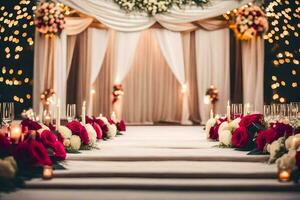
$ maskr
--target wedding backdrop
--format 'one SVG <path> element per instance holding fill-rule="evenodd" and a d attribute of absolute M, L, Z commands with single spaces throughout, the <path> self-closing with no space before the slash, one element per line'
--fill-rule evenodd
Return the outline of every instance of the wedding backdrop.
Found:
<path fill-rule="evenodd" d="M 204 103 L 205 90 L 212 84 L 219 90 L 220 98 L 216 108 L 216 113 L 226 113 L 225 106 L 230 98 L 230 41 L 228 22 L 220 16 L 227 11 L 245 4 L 251 1 L 212 1 L 206 8 L 196 7 L 189 7 L 182 9 L 171 8 L 169 12 L 150 17 L 138 14 L 134 15 L 129 15 L 121 11 L 116 3 L 104 0 L 96 1 L 89 0 L 82 4 L 75 0 L 61 0 L 60 2 L 75 9 L 80 12 L 80 16 L 66 18 L 65 28 L 59 37 L 48 38 L 36 33 L 35 47 L 33 103 L 34 110 L 41 111 L 40 95 L 46 88 L 53 88 L 61 100 L 61 104 L 63 108 L 68 103 L 75 103 L 79 105 L 86 99 L 88 113 L 96 116 L 100 113 L 109 114 L 113 110 L 129 122 L 140 123 L 163 121 L 180 122 L 188 125 L 189 120 L 205 122 L 208 118 L 210 107 Z M 264 48 L 263 39 L 259 37 L 250 41 L 242 41 L 242 51 L 241 55 L 243 72 L 242 85 L 244 103 L 251 103 L 256 111 L 262 111 L 263 103 L 263 76 Z M 111 100 L 112 87 L 116 84 L 123 84 L 124 94 L 113 106 Z M 65 116 L 64 109 L 61 116 Z"/>
<path fill-rule="evenodd" d="M 33 85 L 33 94 L 26 93 L 26 101 L 33 98 L 33 107 L 22 111 L 20 118 L 15 116 L 17 103 L 23 104 L 25 100 L 17 91 L 12 90 L 13 101 L 2 102 L 1 98 L 10 99 L 10 94 L 0 91 L 0 198 L 5 199 L 69 199 L 124 199 L 198 199 L 200 195 L 206 199 L 299 199 L 300 161 L 300 103 L 286 98 L 276 91 L 278 87 L 297 87 L 298 47 L 291 49 L 294 39 L 299 36 L 300 1 L 277 0 L 268 2 L 245 0 L 47 0 L 32 3 L 28 0 L 19 0 L 18 3 L 6 3 L 12 6 L 11 11 L 0 3 L 0 44 L 10 65 L 14 65 L 10 58 L 19 59 L 24 47 L 22 41 L 34 47 L 34 73 L 32 82 L 24 69 L 1 66 L 0 82 L 6 83 L 6 91 L 13 87 Z M 268 61 L 278 69 L 286 63 L 293 64 L 289 81 L 267 71 Z M 266 82 L 264 78 L 269 76 L 272 80 L 271 85 L 273 102 L 269 105 L 265 97 Z M 267 60 L 265 54 L 275 53 L 275 60 Z M 33 41 L 33 29 L 27 30 L 28 25 L 35 28 L 35 37 Z M 274 43 L 271 50 L 263 42 Z"/>

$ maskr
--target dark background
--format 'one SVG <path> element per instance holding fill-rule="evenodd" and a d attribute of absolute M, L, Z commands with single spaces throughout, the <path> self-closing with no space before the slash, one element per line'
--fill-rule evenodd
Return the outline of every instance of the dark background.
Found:
<path fill-rule="evenodd" d="M 15 101 L 16 113 L 20 114 L 23 109 L 29 109 L 32 105 L 32 87 L 34 47 L 31 38 L 34 39 L 33 11 L 35 7 L 36 1 L 32 0 L 1 0 L 0 3 L 0 102 L 11 101 Z M 300 91 L 299 87 L 300 81 L 300 71 L 299 67 L 300 53 L 300 43 L 299 36 L 300 32 L 299 7 L 299 1 L 283 1 L 279 3 L 276 1 L 266 0 L 263 7 L 267 8 L 274 8 L 268 12 L 273 15 L 269 16 L 270 25 L 270 29 L 265 38 L 265 82 L 264 86 L 265 92 L 265 102 L 267 103 L 300 101 Z M 275 66 L 274 61 L 279 59 L 278 56 L 282 52 L 284 63 Z M 288 34 L 281 37 L 285 29 L 282 27 L 286 27 Z M 271 88 L 272 84 L 277 84 L 276 88 Z M 21 52 L 15 50 L 17 49 L 23 48 Z M 7 47 L 11 50 L 7 53 Z M 14 58 L 18 54 L 20 58 Z M 23 70 L 21 74 L 19 70 Z M 277 15 L 278 19 L 274 16 Z M 6 57 L 10 54 L 9 58 Z"/>

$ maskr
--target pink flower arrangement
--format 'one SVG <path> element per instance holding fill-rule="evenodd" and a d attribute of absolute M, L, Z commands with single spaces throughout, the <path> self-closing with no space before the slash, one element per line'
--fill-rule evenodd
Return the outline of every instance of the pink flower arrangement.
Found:
<path fill-rule="evenodd" d="M 235 31 L 238 38 L 242 40 L 249 40 L 256 36 L 260 36 L 267 31 L 269 26 L 268 24 L 268 20 L 265 14 L 259 6 L 253 5 L 250 6 L 244 6 L 238 9 L 234 25 L 233 27 Z"/>
<path fill-rule="evenodd" d="M 51 2 L 43 2 L 39 4 L 35 14 L 36 15 L 35 20 L 35 24 L 38 32 L 51 36 L 55 35 L 59 35 L 61 33 L 65 26 L 65 18 L 61 8 L 58 4 L 55 3 L 50 1 Z"/>

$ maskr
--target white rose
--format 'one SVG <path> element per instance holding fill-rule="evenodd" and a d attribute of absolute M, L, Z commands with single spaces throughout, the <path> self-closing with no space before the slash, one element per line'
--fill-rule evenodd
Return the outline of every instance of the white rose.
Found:
<path fill-rule="evenodd" d="M 295 167 L 296 163 L 296 150 L 289 150 L 289 152 L 285 154 L 277 160 L 277 164 L 279 168 L 293 169 Z"/>
<path fill-rule="evenodd" d="M 223 131 L 219 133 L 219 139 L 220 143 L 225 144 L 223 145 L 230 146 L 231 144 L 232 135 L 231 131 L 227 130 L 223 130 Z"/>
<path fill-rule="evenodd" d="M 273 162 L 278 158 L 276 157 L 279 151 L 280 151 L 282 140 L 284 140 L 284 137 L 282 137 L 278 139 L 279 140 L 274 141 L 270 144 L 267 145 L 267 151 L 270 155 L 269 161 L 272 162 Z"/>
<path fill-rule="evenodd" d="M 286 149 L 288 150 L 293 149 L 295 150 L 299 148 L 300 146 L 300 134 L 297 134 L 293 136 L 290 136 L 286 139 L 285 144 Z"/>
<path fill-rule="evenodd" d="M 58 128 L 58 132 L 61 134 L 64 139 L 70 139 L 72 135 L 72 131 L 68 128 L 65 126 L 59 126 Z"/>
<path fill-rule="evenodd" d="M 97 118 L 101 120 L 106 124 L 110 124 L 109 123 L 106 117 L 101 116 Z"/>
<path fill-rule="evenodd" d="M 65 147 L 69 147 L 71 144 L 70 139 L 64 139 L 63 144 Z"/>
<path fill-rule="evenodd" d="M 16 173 L 17 166 L 15 161 L 12 157 L 8 157 L 4 159 L 5 160 L 0 159 L 0 177 L 3 178 L 7 179 L 11 179 L 15 177 Z"/>
<path fill-rule="evenodd" d="M 116 136 L 117 132 L 117 127 L 113 124 L 107 124 L 108 129 L 107 136 L 108 138 L 112 138 Z"/>
<path fill-rule="evenodd" d="M 70 139 L 70 144 L 72 149 L 75 150 L 79 150 L 81 145 L 81 141 L 80 137 L 76 135 L 72 135 Z"/>
<path fill-rule="evenodd" d="M 88 133 L 89 137 L 89 144 L 90 146 L 94 146 L 96 144 L 97 138 L 97 134 L 95 130 L 91 124 L 86 124 L 85 127 Z"/>
<path fill-rule="evenodd" d="M 208 120 L 206 124 L 205 130 L 207 138 L 209 138 L 209 133 L 211 128 L 216 124 L 217 120 L 213 118 L 212 118 Z"/>
<path fill-rule="evenodd" d="M 221 123 L 218 130 L 218 134 L 220 135 L 220 133 L 226 130 L 230 130 L 230 129 L 229 125 L 227 121 L 226 121 L 222 123 Z"/>
<path fill-rule="evenodd" d="M 238 128 L 239 128 L 239 124 L 241 120 L 241 118 L 239 117 L 235 119 L 229 123 L 229 125 L 232 131 L 233 129 L 233 131 Z"/>

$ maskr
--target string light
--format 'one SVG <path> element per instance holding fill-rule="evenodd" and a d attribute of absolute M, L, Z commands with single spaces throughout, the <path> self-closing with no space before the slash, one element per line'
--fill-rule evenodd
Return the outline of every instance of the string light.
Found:
<path fill-rule="evenodd" d="M 25 104 L 29 107 L 32 101 L 32 96 L 28 93 L 31 93 L 32 81 L 31 82 L 32 70 L 32 56 L 29 55 L 33 52 L 32 46 L 34 43 L 33 39 L 34 35 L 34 22 L 33 24 L 34 15 L 33 11 L 35 8 L 36 1 L 32 0 L 19 0 L 15 1 L 0 1 L 0 13 L 1 11 L 0 19 L 0 91 L 5 91 L 5 95 L 0 96 L 2 101 L 13 101 L 19 104 Z"/>
<path fill-rule="evenodd" d="M 271 0 L 265 2 L 265 10 L 269 20 L 270 27 L 268 33 L 265 34 L 264 38 L 267 43 L 265 48 L 270 50 L 266 52 L 271 59 L 270 65 L 274 68 L 270 69 L 271 78 L 272 100 L 275 102 L 283 103 L 296 100 L 297 94 L 299 100 L 299 92 L 298 83 L 300 79 L 297 72 L 299 69 L 300 46 L 299 46 L 300 18 L 299 0 L 284 0 L 286 1 L 278 0 Z"/>

